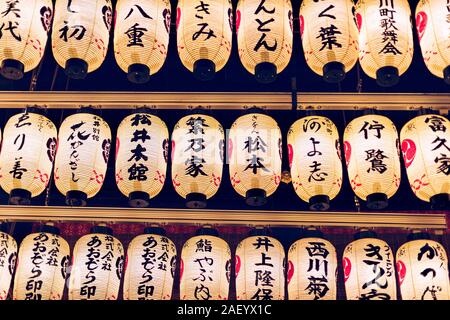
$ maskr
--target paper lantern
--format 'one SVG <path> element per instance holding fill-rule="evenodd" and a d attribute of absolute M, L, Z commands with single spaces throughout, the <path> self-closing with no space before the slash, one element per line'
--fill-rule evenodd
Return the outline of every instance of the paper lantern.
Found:
<path fill-rule="evenodd" d="M 241 195 L 245 197 L 248 205 L 259 206 L 266 203 L 266 198 L 275 192 L 280 183 L 281 177 L 282 149 L 282 141 L 281 132 L 275 120 L 269 116 L 263 114 L 251 113 L 240 117 L 233 123 L 229 132 L 228 151 L 230 177 L 233 188 Z"/>
<path fill-rule="evenodd" d="M 433 114 L 419 116 L 411 120 L 404 125 L 400 133 L 401 139 L 401 147 L 405 166 L 409 182 L 412 190 L 417 197 L 424 201 L 431 202 L 432 208 L 437 209 L 449 209 L 450 191 L 450 121 L 446 118 L 442 116 Z"/>
<path fill-rule="evenodd" d="M 122 275 L 124 259 L 124 251 L 121 242 L 113 236 L 111 228 L 97 226 L 92 229 L 91 233 L 80 238 L 76 243 L 73 251 L 73 255 L 69 286 L 69 300 L 116 300 L 118 297 L 120 283 Z"/>
<path fill-rule="evenodd" d="M 378 85 L 385 87 L 393 86 L 398 83 L 400 75 L 406 72 L 412 61 L 413 53 L 413 42 L 411 18 L 411 11 L 407 0 L 358 0 L 356 7 L 356 16 L 359 32 L 359 61 L 363 70 L 368 76 L 377 80 Z"/>
<path fill-rule="evenodd" d="M 416 26 L 423 58 L 427 67 L 432 74 L 438 77 L 443 78 L 447 84 L 450 84 L 450 21 L 449 14 L 450 12 L 448 0 L 420 0 L 416 8 Z"/>
<path fill-rule="evenodd" d="M 20 246 L 18 258 L 18 263 L 14 281 L 14 286 L 13 299 L 18 300 L 62 300 L 65 285 L 67 268 L 69 263 L 70 250 L 69 245 L 59 234 L 58 228 L 47 225 L 43 227 L 41 232 L 31 234 L 25 237 Z"/>
<path fill-rule="evenodd" d="M 214 77 L 215 73 L 221 70 L 227 62 L 230 56 L 232 45 L 232 25 L 233 17 L 231 0 L 179 0 L 177 7 L 177 15 L 176 19 L 177 33 L 177 43 L 178 53 L 183 65 L 193 73 L 195 77 L 201 80 L 210 80 Z"/>
<path fill-rule="evenodd" d="M 343 254 L 343 261 L 345 288 L 347 300 L 396 300 L 397 296 L 394 263 L 394 257 L 391 249 L 387 243 L 382 240 L 374 238 L 377 236 L 372 232 L 361 232 L 356 240 L 347 245 Z"/>
<path fill-rule="evenodd" d="M 239 0 L 236 13 L 236 23 L 238 46 L 238 51 L 241 62 L 247 71 L 254 75 L 257 81 L 264 83 L 269 83 L 274 81 L 277 75 L 283 71 L 289 63 L 291 57 L 293 42 L 293 17 L 291 0 Z"/>
<path fill-rule="evenodd" d="M 106 57 L 109 41 L 109 33 L 111 28 L 112 14 L 112 6 L 110 0 L 56 0 L 55 7 L 55 14 L 52 32 L 52 49 L 54 57 L 57 62 L 65 71 L 67 76 L 74 79 L 82 79 L 86 77 L 87 73 L 94 71 L 100 67 Z"/>
<path fill-rule="evenodd" d="M 379 115 L 369 114 L 357 118 L 351 121 L 347 126 L 344 132 L 344 146 L 348 175 L 353 190 L 356 195 L 363 200 L 367 201 L 367 206 L 371 209 L 382 209 L 388 206 L 388 198 L 392 197 L 399 188 L 401 175 L 400 166 L 400 154 L 398 134 L 394 123 L 386 117 Z"/>
<path fill-rule="evenodd" d="M 319 237 L 307 237 L 297 241 L 292 244 L 289 250 L 288 257 L 288 270 L 287 274 L 288 280 L 288 294 L 289 300 L 336 300 L 337 294 L 337 290 L 336 286 L 337 282 L 337 257 L 335 247 L 328 241 L 324 239 L 318 234 Z"/>
<path fill-rule="evenodd" d="M 352 0 L 341 0 L 335 1 L 327 0 L 323 1 L 311 0 L 302 1 L 300 8 L 300 31 L 302 40 L 303 50 L 307 64 L 317 74 L 323 76 L 325 81 L 333 83 L 342 81 L 345 77 L 345 73 L 351 70 L 358 59 L 358 30 L 354 18 L 353 12 L 355 8 Z"/>
<path fill-rule="evenodd" d="M 17 253 L 17 244 L 13 237 L 6 233 L 6 224 L 1 225 L 0 238 L 0 300 L 5 300 L 7 299 L 11 283 L 13 273 L 16 265 Z"/>
<path fill-rule="evenodd" d="M 129 204 L 134 207 L 147 207 L 150 199 L 156 197 L 163 188 L 166 177 L 168 154 L 168 141 L 169 136 L 166 124 L 158 117 L 142 112 L 138 112 L 123 119 L 118 128 L 116 140 L 116 161 L 115 166 L 117 186 L 122 193 L 129 198 Z"/>
<path fill-rule="evenodd" d="M 425 233 L 413 233 L 408 238 L 412 240 L 407 242 L 398 249 L 396 256 L 396 264 L 400 291 L 403 300 L 450 300 L 450 288 L 448 268 L 448 260 L 446 252 L 443 246 L 437 242 L 429 239 L 429 235 Z"/>
<path fill-rule="evenodd" d="M 53 122 L 43 115 L 28 110 L 11 117 L 6 124 L 4 131 L 2 146 L 2 151 L 0 154 L 0 185 L 4 191 L 10 194 L 10 203 L 23 205 L 30 204 L 30 199 L 39 195 L 44 191 L 48 184 L 51 175 L 56 145 L 57 130 Z"/>
<path fill-rule="evenodd" d="M 121 0 L 117 2 L 115 15 L 114 46 L 115 58 L 120 68 L 127 73 L 128 80 L 135 83 L 144 83 L 148 81 L 150 76 L 158 72 L 164 64 L 167 55 L 169 40 L 171 9 L 170 0 Z"/>
<path fill-rule="evenodd" d="M 100 117 L 87 111 L 68 116 L 61 125 L 58 137 L 58 145 L 55 162 L 54 178 L 56 186 L 61 193 L 66 196 L 66 204 L 73 206 L 85 206 L 87 199 L 92 197 L 99 192 L 104 182 L 110 150 L 111 138 L 111 132 L 107 123 Z"/>
<path fill-rule="evenodd" d="M 30 0 L 26 1 L 8 0 L 0 2 L 0 57 L 1 67 L 0 72 L 5 78 L 13 80 L 18 80 L 22 78 L 25 72 L 32 70 L 37 67 L 43 56 L 45 51 L 48 36 L 48 32 L 50 28 L 53 14 L 53 5 L 51 0 Z"/>
<path fill-rule="evenodd" d="M 206 205 L 206 200 L 210 198 L 218 191 L 222 177 L 224 150 L 224 132 L 222 127 L 217 120 L 209 116 L 201 114 L 192 114 L 179 120 L 175 126 L 172 135 L 172 175 L 173 185 L 178 194 L 186 199 L 186 205 L 190 208 L 204 208 Z"/>
<path fill-rule="evenodd" d="M 231 269 L 231 252 L 227 243 L 219 237 L 217 231 L 213 229 L 204 228 L 199 230 L 196 236 L 192 237 L 183 245 L 180 264 L 180 300 L 228 300 Z"/>
<path fill-rule="evenodd" d="M 166 237 L 164 229 L 160 228 L 151 227 L 145 229 L 145 234 L 135 237 L 130 243 L 128 248 L 125 269 L 123 296 L 125 300 L 170 300 L 172 296 L 173 283 L 176 265 L 176 248 L 174 243 Z"/>
<path fill-rule="evenodd" d="M 302 200 L 309 203 L 311 210 L 327 210 L 329 207 L 329 201 L 335 197 L 339 193 L 342 183 L 342 166 L 340 152 L 339 134 L 335 125 L 330 119 L 320 116 L 309 116 L 298 120 L 290 127 L 287 138 L 289 159 L 292 181 L 296 193 Z"/>
<path fill-rule="evenodd" d="M 248 237 L 239 243 L 236 250 L 235 262 L 236 284 L 236 296 L 237 300 L 283 300 L 285 296 L 285 279 L 284 275 L 285 265 L 285 255 L 283 246 L 279 241 L 272 237 L 264 235 L 257 235 Z"/>

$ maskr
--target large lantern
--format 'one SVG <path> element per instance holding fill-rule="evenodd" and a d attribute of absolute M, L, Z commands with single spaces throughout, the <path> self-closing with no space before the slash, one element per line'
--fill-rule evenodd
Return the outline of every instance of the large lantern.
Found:
<path fill-rule="evenodd" d="M 394 257 L 391 249 L 385 241 L 377 239 L 374 232 L 366 231 L 362 231 L 355 236 L 356 240 L 347 245 L 343 254 L 343 263 L 345 288 L 347 300 L 396 300 L 397 296 L 394 263 Z"/>
<path fill-rule="evenodd" d="M 284 300 L 285 294 L 285 278 L 284 274 L 285 268 L 285 255 L 283 246 L 279 241 L 272 237 L 268 236 L 261 230 L 254 230 L 250 235 L 239 243 L 236 250 L 235 261 L 236 287 L 236 298 L 239 300 Z"/>
<path fill-rule="evenodd" d="M 117 2 L 114 35 L 114 46 L 115 58 L 120 68 L 125 72 L 127 72 L 127 76 L 130 81 L 136 83 L 144 83 L 148 81 L 150 76 L 158 72 L 164 64 L 167 55 L 169 40 L 171 9 L 169 0 L 121 0 Z"/>
<path fill-rule="evenodd" d="M 32 111 L 27 111 L 15 115 L 10 118 L 5 126 L 2 145 L 2 151 L 0 154 L 0 184 L 3 190 L 10 194 L 10 204 L 30 204 L 30 199 L 42 193 L 45 189 L 50 179 L 56 146 L 56 142 L 57 130 L 53 122 L 46 117 Z"/>
<path fill-rule="evenodd" d="M 322 76 L 326 82 L 341 82 L 345 77 L 345 73 L 351 70 L 358 59 L 358 30 L 354 18 L 354 5 L 352 0 L 341 0 L 335 1 L 327 0 L 323 1 L 311 0 L 302 1 L 300 8 L 300 31 L 302 40 L 303 50 L 307 64 L 314 72 Z"/>
<path fill-rule="evenodd" d="M 433 114 L 419 116 L 411 120 L 404 125 L 400 133 L 401 139 L 401 148 L 409 182 L 412 190 L 417 197 L 424 201 L 431 202 L 432 208 L 437 209 L 448 209 L 450 197 L 450 169 L 449 165 L 450 149 L 450 121 L 446 118 L 442 116 Z"/>
<path fill-rule="evenodd" d="M 66 273 L 69 262 L 70 251 L 69 244 L 59 234 L 59 229 L 53 226 L 45 225 L 40 232 L 31 234 L 24 238 L 20 246 L 18 258 L 18 263 L 15 277 L 14 286 L 13 299 L 18 300 L 62 300 L 66 277 Z"/>
<path fill-rule="evenodd" d="M 58 137 L 58 145 L 55 162 L 54 177 L 56 186 L 61 193 L 66 196 L 66 204 L 73 206 L 85 206 L 87 198 L 91 198 L 98 193 L 102 186 L 105 178 L 111 143 L 111 132 L 107 123 L 100 117 L 91 113 L 87 113 L 90 109 L 82 109 L 81 112 L 70 116 L 65 119 L 61 125 Z"/>
<path fill-rule="evenodd" d="M 224 150 L 224 132 L 222 127 L 218 121 L 212 117 L 200 114 L 192 114 L 179 120 L 175 126 L 172 135 L 172 178 L 174 187 L 178 194 L 186 199 L 186 205 L 190 208 L 204 208 L 206 205 L 206 200 L 210 198 L 218 191 L 222 177 Z"/>
<path fill-rule="evenodd" d="M 183 64 L 186 68 L 193 72 L 195 77 L 201 80 L 211 80 L 217 72 L 223 68 L 227 62 L 230 56 L 232 45 L 232 25 L 233 17 L 231 0 L 207 0 L 203 1 L 189 0 L 179 0 L 177 8 L 177 41 L 178 53 Z"/>
<path fill-rule="evenodd" d="M 231 270 L 231 252 L 229 246 L 223 239 L 219 238 L 216 230 L 209 228 L 202 228 L 197 233 L 197 235 L 191 238 L 183 245 L 180 264 L 180 300 L 228 300 L 229 290 Z"/>
<path fill-rule="evenodd" d="M 7 224 L 1 224 L 0 227 L 0 300 L 5 300 L 7 299 L 11 283 L 12 277 L 14 271 L 16 266 L 17 252 L 17 244 L 13 237 L 12 237 L 6 232 Z"/>
<path fill-rule="evenodd" d="M 109 32 L 111 28 L 112 14 L 112 6 L 110 0 L 57 0 L 55 6 L 55 14 L 52 32 L 52 50 L 55 59 L 60 66 L 65 69 L 67 76 L 74 79 L 81 79 L 85 78 L 87 73 L 94 71 L 100 67 L 106 57 L 109 41 Z"/>
<path fill-rule="evenodd" d="M 400 152 L 398 134 L 394 123 L 386 117 L 380 115 L 370 114 L 353 119 L 347 126 L 344 132 L 344 146 L 348 175 L 353 190 L 357 196 L 367 202 L 367 206 L 371 209 L 384 209 L 388 204 L 388 198 L 392 197 L 399 188 L 401 175 L 400 166 Z"/>
<path fill-rule="evenodd" d="M 50 28 L 53 14 L 53 5 L 51 0 L 5 1 L 0 2 L 0 10 L 1 14 L 0 19 L 1 28 L 0 39 L 0 58 L 1 66 L 0 73 L 6 78 L 14 80 L 21 79 L 25 73 L 37 67 L 44 54 L 48 37 L 48 32 Z"/>
<path fill-rule="evenodd" d="M 297 194 L 303 201 L 309 202 L 311 210 L 327 210 L 329 207 L 329 201 L 335 197 L 339 193 L 342 183 L 342 168 L 339 135 L 336 126 L 330 119 L 320 116 L 309 116 L 298 120 L 290 127 L 287 138 L 289 159 L 292 179 L 292 183 Z"/>
<path fill-rule="evenodd" d="M 418 35 L 423 58 L 426 65 L 430 72 L 436 76 L 444 79 L 447 84 L 450 84 L 450 20 L 449 16 L 450 12 L 448 0 L 419 0 L 416 10 L 416 26 Z"/>
<path fill-rule="evenodd" d="M 92 228 L 91 233 L 82 237 L 77 241 L 73 250 L 73 256 L 70 276 L 69 289 L 69 300 L 116 300 L 118 296 L 124 261 L 124 251 L 121 242 L 113 236 L 112 230 L 106 227 L 99 226 Z"/>
<path fill-rule="evenodd" d="M 306 237 L 293 243 L 289 249 L 288 256 L 288 270 L 287 275 L 289 300 L 336 300 L 337 294 L 337 260 L 336 249 L 329 241 L 325 240 L 320 232 L 307 230 Z"/>
<path fill-rule="evenodd" d="M 369 77 L 376 79 L 379 86 L 388 87 L 397 84 L 399 80 L 399 76 L 403 74 L 411 64 L 413 55 L 413 42 L 411 18 L 411 11 L 407 0 L 359 0 L 356 6 L 356 15 L 359 31 L 359 61 L 362 68 Z"/>
<path fill-rule="evenodd" d="M 413 233 L 408 238 L 410 241 L 401 246 L 398 250 L 396 256 L 396 261 L 399 284 L 401 295 L 403 300 L 450 300 L 450 286 L 448 268 L 448 260 L 446 252 L 443 246 L 437 242 L 429 239 L 429 235 L 425 233 Z"/>
<path fill-rule="evenodd" d="M 236 13 L 236 24 L 238 44 L 238 51 L 241 62 L 247 71 L 255 75 L 258 82 L 265 83 L 269 83 L 274 81 L 277 75 L 283 71 L 289 63 L 292 54 L 293 36 L 293 16 L 291 0 L 239 0 Z"/>
<path fill-rule="evenodd" d="M 118 128 L 116 140 L 116 161 L 115 166 L 117 186 L 122 193 L 129 198 L 130 205 L 134 207 L 147 207 L 150 199 L 158 195 L 163 188 L 166 177 L 168 154 L 168 141 L 169 136 L 166 124 L 158 117 L 142 112 L 138 112 L 123 119 Z"/>
<path fill-rule="evenodd" d="M 245 197 L 248 205 L 259 206 L 265 204 L 268 196 L 274 193 L 280 184 L 281 176 L 282 152 L 282 141 L 281 132 L 275 120 L 269 116 L 262 114 L 252 113 L 240 117 L 233 123 L 229 133 L 228 152 L 230 177 L 233 188 L 241 195 Z"/>

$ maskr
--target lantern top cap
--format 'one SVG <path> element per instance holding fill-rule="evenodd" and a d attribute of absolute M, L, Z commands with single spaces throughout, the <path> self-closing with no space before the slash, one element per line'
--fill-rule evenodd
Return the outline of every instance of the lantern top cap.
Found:
<path fill-rule="evenodd" d="M 0 232 L 2 232 L 8 234 L 9 234 L 8 229 L 9 231 L 8 225 L 9 224 L 5 222 L 1 222 L 0 225 Z"/>
<path fill-rule="evenodd" d="M 371 238 L 377 238 L 377 234 L 373 231 L 372 231 L 365 229 L 361 229 L 361 230 L 354 234 L 354 240 L 357 240 Z"/>
<path fill-rule="evenodd" d="M 196 231 L 195 235 L 198 236 L 203 236 L 207 235 L 208 236 L 212 236 L 219 237 L 219 233 L 218 230 L 215 229 L 210 226 L 204 226 Z"/>
<path fill-rule="evenodd" d="M 141 113 L 153 115 L 157 113 L 156 108 L 155 108 L 152 106 L 147 106 L 143 105 L 145 106 L 138 106 L 134 109 L 132 110 L 131 114 L 136 114 Z"/>
<path fill-rule="evenodd" d="M 250 230 L 250 232 L 248 234 L 249 237 L 260 236 L 270 236 L 271 234 L 271 232 L 269 228 L 261 227 L 257 227 Z"/>
<path fill-rule="evenodd" d="M 153 234 L 161 236 L 166 236 L 166 230 L 164 228 L 155 226 L 149 226 L 151 227 L 146 227 L 144 230 L 144 234 Z"/>
<path fill-rule="evenodd" d="M 95 226 L 90 229 L 90 233 L 95 233 L 108 235 L 113 236 L 113 232 L 112 228 L 104 226 L 98 225 L 96 226 Z"/>
<path fill-rule="evenodd" d="M 44 224 L 39 228 L 39 232 L 48 233 L 54 235 L 60 235 L 60 229 L 57 227 L 51 224 Z"/>
<path fill-rule="evenodd" d="M 421 240 L 430 240 L 431 238 L 429 233 L 421 231 L 417 232 L 414 232 L 414 231 L 409 234 L 408 233 L 407 239 L 408 241 Z"/>
<path fill-rule="evenodd" d="M 100 115 L 100 109 L 91 105 L 87 105 L 89 106 L 81 106 L 80 109 L 77 110 L 77 113 L 84 113 L 89 114 Z"/>
<path fill-rule="evenodd" d="M 303 234 L 303 238 L 324 238 L 324 233 L 319 230 L 315 228 L 309 228 L 305 229 Z"/>
<path fill-rule="evenodd" d="M 40 115 L 46 116 L 47 114 L 47 110 L 46 106 L 32 105 L 28 105 L 23 109 L 23 113 L 34 113 Z"/>

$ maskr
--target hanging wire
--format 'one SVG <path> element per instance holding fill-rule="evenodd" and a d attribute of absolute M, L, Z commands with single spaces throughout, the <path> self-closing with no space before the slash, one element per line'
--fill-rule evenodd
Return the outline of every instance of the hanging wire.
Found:
<path fill-rule="evenodd" d="M 356 91 L 359 93 L 363 92 L 362 91 L 363 85 L 363 81 L 361 76 L 361 72 L 359 63 L 357 63 L 357 80 Z"/>
<path fill-rule="evenodd" d="M 57 63 L 54 71 L 51 85 L 50 90 L 51 91 L 55 90 L 54 89 L 55 84 L 59 69 L 59 65 Z"/>

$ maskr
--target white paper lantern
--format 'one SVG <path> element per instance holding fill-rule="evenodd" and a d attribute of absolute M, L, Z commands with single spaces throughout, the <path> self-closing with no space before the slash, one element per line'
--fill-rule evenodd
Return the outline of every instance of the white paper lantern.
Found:
<path fill-rule="evenodd" d="M 0 300 L 5 300 L 7 299 L 11 283 L 12 277 L 14 271 L 16 266 L 17 252 L 17 244 L 13 237 L 12 237 L 7 233 L 2 230 L 0 233 Z"/>

